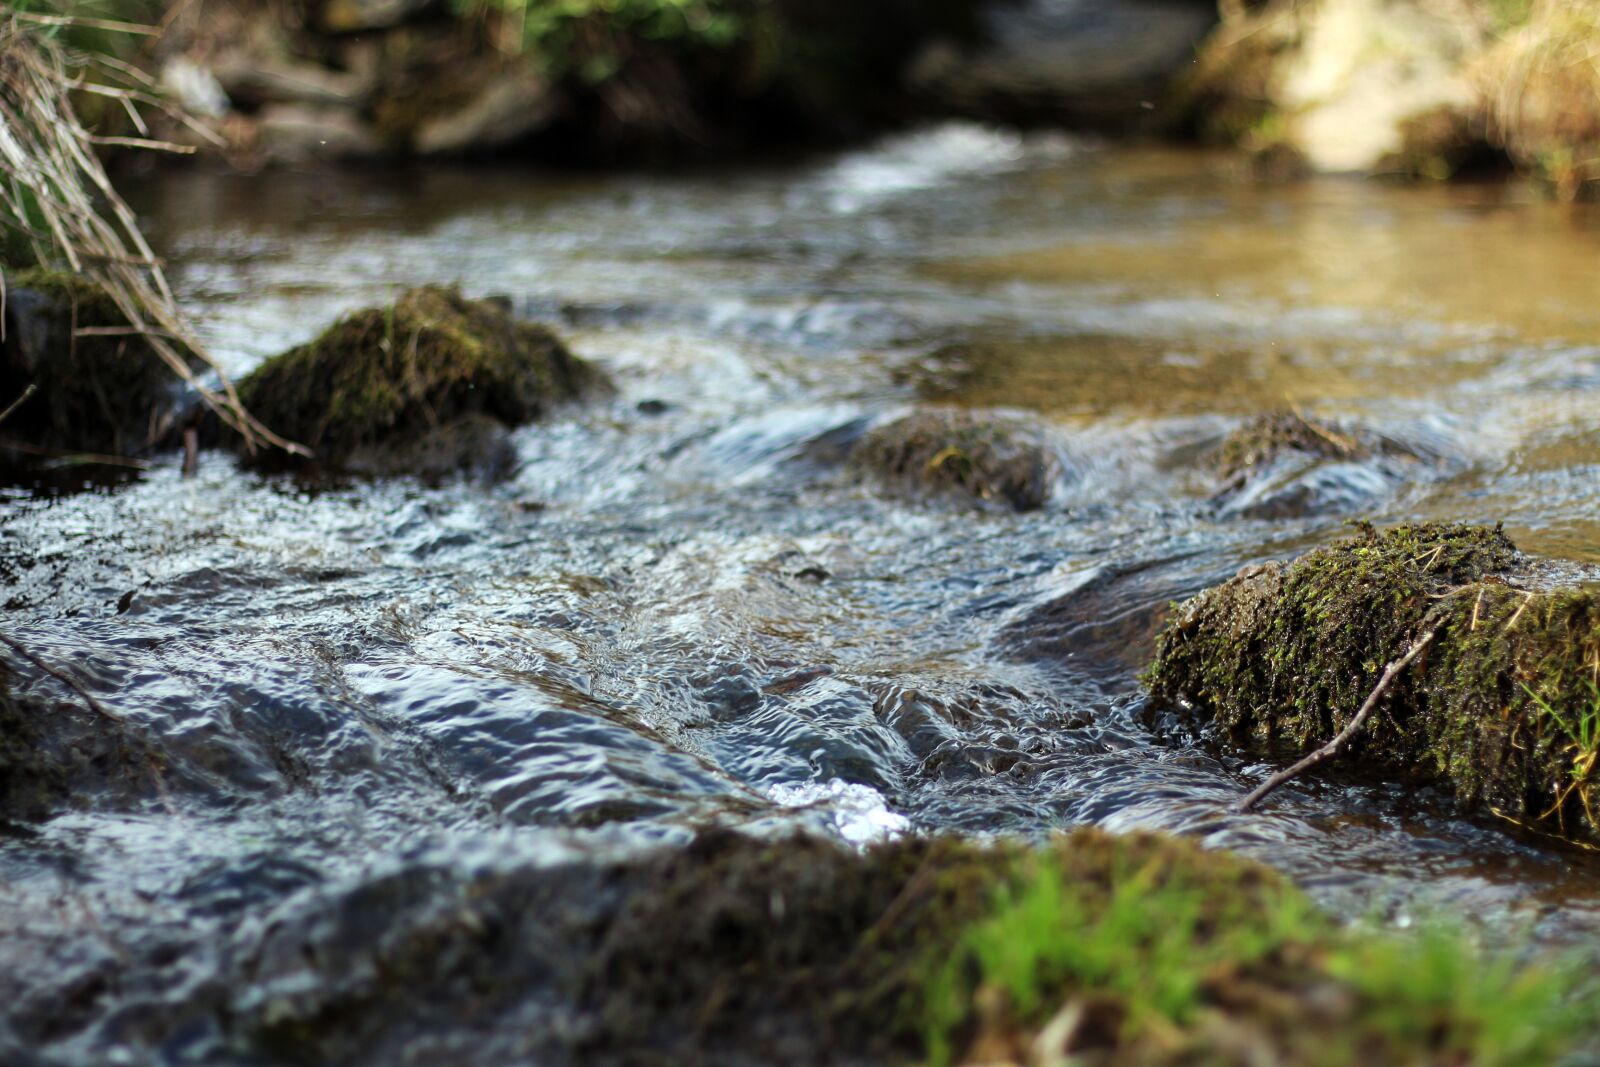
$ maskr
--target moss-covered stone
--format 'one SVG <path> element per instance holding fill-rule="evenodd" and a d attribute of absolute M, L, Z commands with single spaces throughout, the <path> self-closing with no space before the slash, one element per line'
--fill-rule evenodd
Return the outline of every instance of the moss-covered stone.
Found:
<path fill-rule="evenodd" d="M 1232 481 L 1290 451 L 1321 458 L 1356 459 L 1370 455 L 1375 442 L 1367 435 L 1354 433 L 1324 422 L 1307 419 L 1297 412 L 1280 412 L 1259 418 L 1230 433 L 1218 448 L 1212 460 L 1223 480 Z"/>
<path fill-rule="evenodd" d="M 1260 518 L 1355 511 L 1418 473 L 1421 456 L 1404 445 L 1369 430 L 1306 418 L 1297 412 L 1278 412 L 1247 423 L 1229 435 L 1209 458 L 1219 481 L 1211 499 L 1221 512 Z"/>
<path fill-rule="evenodd" d="M 918 411 L 874 428 L 853 448 L 848 465 L 862 476 L 878 481 L 890 490 L 909 495 L 958 494 L 1007 505 L 1019 511 L 1035 509 L 1046 503 L 1063 471 L 1058 456 L 1036 432 L 1021 422 L 955 410 Z"/>
<path fill-rule="evenodd" d="M 315 340 L 269 360 L 238 384 L 243 402 L 260 420 L 280 434 L 309 447 L 324 465 L 382 473 L 439 473 L 439 465 L 471 466 L 494 459 L 479 449 L 446 447 L 446 438 L 501 449 L 490 434 L 446 430 L 464 423 L 481 428 L 486 417 L 508 427 L 536 419 L 557 405 L 610 386 L 601 371 L 573 355 L 547 327 L 514 319 L 503 302 L 467 299 L 455 288 L 429 286 L 407 291 L 392 306 L 360 310 L 340 320 Z"/>
<path fill-rule="evenodd" d="M 1146 677 L 1156 706 L 1190 709 L 1234 744 L 1259 752 L 1307 751 L 1338 733 L 1365 700 L 1384 667 L 1426 630 L 1437 629 L 1437 639 L 1415 664 L 1399 676 L 1347 759 L 1399 779 L 1445 782 L 1463 803 L 1544 831 L 1586 841 L 1600 841 L 1600 768 L 1595 767 L 1600 741 L 1600 588 L 1553 584 L 1496 528 L 1424 523 L 1378 532 L 1370 529 L 1289 563 L 1254 567 L 1177 607 L 1158 641 L 1156 658 Z"/>
<path fill-rule="evenodd" d="M 39 448 L 67 451 L 129 454 L 144 449 L 165 433 L 179 394 L 175 376 L 141 338 L 130 333 L 83 335 L 77 331 L 93 329 L 126 330 L 129 322 L 99 285 L 72 274 L 36 269 L 6 274 L 5 340 L 0 347 L 0 379 L 7 393 L 0 397 L 0 411 L 11 404 L 30 383 L 38 389 L 0 425 L 0 436 Z"/>
<path fill-rule="evenodd" d="M 436 862 L 321 891 L 265 930 L 231 978 L 208 987 L 231 1001 L 220 1017 L 238 1046 L 272 1064 L 451 1062 L 466 1029 L 476 1049 L 497 1062 L 817 1064 L 949 1062 L 1023 1062 L 1062 1011 L 1084 1010 L 1085 1024 L 1056 1034 L 1057 1050 L 1108 1067 L 1233 1063 L 1242 1041 L 1270 1062 L 1352 1067 L 1358 1064 L 1546 1063 L 1571 1034 L 1546 1018 L 1552 986 L 1504 969 L 1471 989 L 1454 987 L 1480 968 L 1467 948 L 1430 954 L 1424 970 L 1400 949 L 1383 967 L 1369 966 L 1376 942 L 1342 932 L 1293 887 L 1259 864 L 1174 838 L 1083 830 L 1039 845 L 904 837 L 860 850 L 807 835 L 763 840 L 727 831 L 705 831 L 687 846 L 604 863 L 516 864 Z M 1489 1011 L 1522 1010 L 1538 1034 L 1513 1049 L 1491 1048 L 1480 1030 Z M 1546 994 L 1512 1006 L 1501 997 L 1511 985 Z"/>

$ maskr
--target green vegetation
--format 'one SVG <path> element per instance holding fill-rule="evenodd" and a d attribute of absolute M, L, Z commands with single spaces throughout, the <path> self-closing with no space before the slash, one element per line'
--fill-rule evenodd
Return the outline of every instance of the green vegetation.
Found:
<path fill-rule="evenodd" d="M 1294 451 L 1338 460 L 1359 459 L 1370 455 L 1378 442 L 1332 424 L 1307 419 L 1298 412 L 1282 412 L 1258 418 L 1229 434 L 1212 458 L 1223 480 L 1232 479 L 1268 463 L 1285 452 Z"/>
<path fill-rule="evenodd" d="M 978 1048 L 1024 1054 L 1049 1034 L 1048 1054 L 1089 1053 L 1096 1064 L 1232 1063 L 1230 1052 L 1243 1045 L 1272 1052 L 1268 1060 L 1317 1067 L 1370 1063 L 1517 1065 L 1553 1062 L 1590 1027 L 1591 996 L 1575 996 L 1579 975 L 1565 966 L 1521 966 L 1509 956 L 1485 958 L 1458 929 L 1432 922 L 1412 937 L 1338 928 L 1293 887 L 1243 862 L 1152 837 L 1121 840 L 1112 846 L 1082 834 L 1021 860 L 1013 880 L 999 885 L 991 915 L 969 926 L 935 974 L 928 991 L 928 1053 L 934 1064 L 952 1063 L 960 1033 Z M 1102 850 L 1103 867 L 1085 866 L 1078 852 Z M 1344 991 L 1313 1006 L 1331 983 Z"/>
<path fill-rule="evenodd" d="M 1595 589 L 1550 587 L 1497 528 L 1416 523 L 1380 534 L 1371 528 L 1289 564 L 1256 567 L 1174 609 L 1146 678 L 1157 705 L 1187 708 L 1218 725 L 1231 743 L 1262 753 L 1309 750 L 1337 733 L 1361 705 L 1384 666 L 1425 629 L 1439 629 L 1433 648 L 1400 677 L 1347 759 L 1358 766 L 1410 780 L 1443 780 L 1464 803 L 1548 833 L 1589 841 L 1600 840 L 1600 824 L 1592 817 L 1600 776 L 1583 743 L 1592 736 L 1595 673 L 1600 663 L 1600 594 Z"/>
<path fill-rule="evenodd" d="M 1006 504 L 1018 511 L 1035 509 L 1046 503 L 1062 470 L 1059 458 L 1034 430 L 1019 421 L 950 409 L 915 412 L 873 428 L 853 449 L 848 462 L 854 471 L 900 493 L 925 496 L 951 494 Z"/>
<path fill-rule="evenodd" d="M 1481 955 L 1459 930 L 1429 925 L 1417 936 L 1340 928 L 1291 885 L 1261 865 L 1168 837 L 1080 831 L 1038 846 L 913 839 L 885 843 L 861 853 L 805 837 L 770 844 L 722 833 L 614 876 L 627 900 L 603 936 L 587 993 L 601 1023 L 598 1043 L 619 1054 L 645 1049 L 669 1062 L 678 1053 L 711 1056 L 732 1045 L 748 1058 L 804 1062 L 841 1055 L 902 1062 L 1049 1062 L 1067 1053 L 1104 1067 L 1238 1062 L 1240 1048 L 1257 1049 L 1261 1061 L 1335 1067 L 1372 1063 L 1479 1067 L 1548 1064 L 1590 1032 L 1594 1000 L 1571 969 Z"/>
<path fill-rule="evenodd" d="M 403 465 L 405 457 L 396 447 L 437 440 L 437 430 L 480 415 L 513 426 L 540 417 L 556 405 L 608 385 L 601 371 L 572 355 L 548 328 L 512 318 L 506 305 L 492 300 L 468 300 L 455 288 L 429 286 L 407 291 L 392 305 L 358 311 L 340 320 L 311 342 L 267 361 L 239 383 L 240 398 L 264 421 L 314 450 L 321 461 L 337 466 L 361 466 L 361 455 L 387 454 Z"/>

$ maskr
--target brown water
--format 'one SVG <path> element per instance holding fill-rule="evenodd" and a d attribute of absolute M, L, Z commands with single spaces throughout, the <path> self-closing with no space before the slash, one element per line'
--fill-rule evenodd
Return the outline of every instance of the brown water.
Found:
<path fill-rule="evenodd" d="M 250 1020 L 340 1001 L 382 954 L 383 928 L 423 922 L 484 875 L 592 862 L 724 824 L 770 833 L 801 826 L 859 841 L 907 831 L 1040 834 L 1075 825 L 1176 830 L 1274 863 L 1339 911 L 1404 923 L 1420 911 L 1472 915 L 1495 937 L 1593 951 L 1600 922 L 1595 859 L 1460 814 L 1440 794 L 1335 779 L 1295 784 L 1252 818 L 1227 809 L 1269 770 L 1142 727 L 1136 674 L 1164 605 L 1258 560 L 1288 556 L 1336 535 L 1346 518 L 1500 520 L 1527 551 L 1600 563 L 1600 213 L 1546 204 L 1518 187 L 1404 188 L 1349 181 L 1259 185 L 1229 158 L 1015 137 L 950 125 L 807 165 L 662 176 L 440 170 L 347 176 L 173 177 L 135 194 L 188 302 L 229 369 L 241 372 L 349 309 L 430 280 L 511 295 L 613 373 L 620 396 L 517 433 L 521 466 L 507 484 L 305 486 L 241 472 L 216 454 L 187 482 L 170 456 L 132 485 L 64 495 L 8 490 L 0 517 L 1 625 L 146 731 L 163 758 L 163 787 L 85 796 L 80 808 L 0 836 L 0 1045 L 40 1049 L 48 1062 L 217 1063 L 272 1059 L 244 1038 Z M 1035 412 L 1071 472 L 1050 506 L 1028 516 L 880 499 L 840 470 L 840 448 L 874 419 L 926 401 Z M 1400 469 L 1368 461 L 1286 471 L 1243 506 L 1217 507 L 1199 457 L 1240 419 L 1287 405 L 1369 426 L 1426 457 Z M 556 1062 L 561 1042 L 526 1051 L 527 1032 L 559 1034 L 560 996 L 531 988 L 494 1029 L 432 1035 L 435 1050 L 465 1040 L 479 1062 Z M 73 695 L 28 667 L 23 685 L 73 716 Z M 446 1057 L 373 1048 L 370 1062 L 452 1062 Z M 337 920 L 369 909 L 379 929 Z"/>

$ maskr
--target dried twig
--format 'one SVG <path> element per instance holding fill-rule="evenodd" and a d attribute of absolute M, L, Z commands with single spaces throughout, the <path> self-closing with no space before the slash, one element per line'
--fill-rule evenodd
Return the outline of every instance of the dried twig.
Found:
<path fill-rule="evenodd" d="M 1413 643 L 1405 654 L 1388 665 L 1375 686 L 1353 718 L 1335 738 L 1290 767 L 1275 774 L 1251 793 L 1234 810 L 1242 814 L 1251 812 L 1265 798 L 1285 783 L 1307 770 L 1340 754 L 1361 729 L 1381 698 L 1396 678 L 1434 639 L 1438 632 L 1437 627 L 1428 631 Z"/>
<path fill-rule="evenodd" d="M 106 708 L 88 692 L 82 684 L 69 675 L 38 657 L 22 645 L 4 634 L 0 634 L 0 644 L 4 644 L 16 654 L 37 668 L 66 685 L 77 694 L 94 713 L 113 722 L 120 723 L 124 721 L 122 717 Z"/>
<path fill-rule="evenodd" d="M 0 22 L 0 210 L 16 221 L 42 261 L 54 250 L 71 268 L 102 288 L 128 323 L 172 371 L 191 385 L 225 423 L 240 433 L 249 449 L 265 441 L 299 454 L 307 450 L 274 434 L 245 410 L 230 379 L 207 353 L 204 345 L 184 321 L 161 265 L 140 232 L 133 212 L 115 191 L 92 149 L 98 140 L 79 123 L 67 95 L 72 84 L 61 53 L 51 41 L 25 28 L 14 11 Z M 220 390 L 203 383 L 183 352 L 192 353 L 217 374 Z"/>
<path fill-rule="evenodd" d="M 0 413 L 0 424 L 2 424 L 26 401 L 38 390 L 36 384 L 30 383 L 21 394 Z"/>

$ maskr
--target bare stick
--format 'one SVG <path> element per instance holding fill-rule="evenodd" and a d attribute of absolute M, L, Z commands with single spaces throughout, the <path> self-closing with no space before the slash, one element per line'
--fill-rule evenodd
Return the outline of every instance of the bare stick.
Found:
<path fill-rule="evenodd" d="M 42 660 L 16 641 L 4 634 L 0 634 L 0 641 L 18 655 L 39 669 L 66 685 L 80 696 L 88 707 L 97 714 L 113 722 L 123 722 L 123 717 L 110 711 L 92 696 L 82 684 L 61 670 Z"/>
<path fill-rule="evenodd" d="M 27 400 L 38 390 L 36 384 L 30 383 L 19 397 L 0 413 L 0 423 L 4 422 Z"/>
<path fill-rule="evenodd" d="M 184 429 L 183 438 L 184 455 L 182 469 L 182 477 L 187 478 L 193 477 L 198 468 L 199 456 L 198 434 L 197 429 L 191 426 Z"/>
<path fill-rule="evenodd" d="M 1389 664 L 1373 689 L 1350 722 L 1329 742 L 1288 768 L 1278 772 L 1248 795 L 1234 810 L 1243 815 L 1252 812 L 1261 801 L 1281 786 L 1305 771 L 1341 754 L 1362 727 L 1381 698 L 1396 678 L 1437 636 L 1436 628 L 1428 631 L 1413 643 L 1403 656 Z"/>

